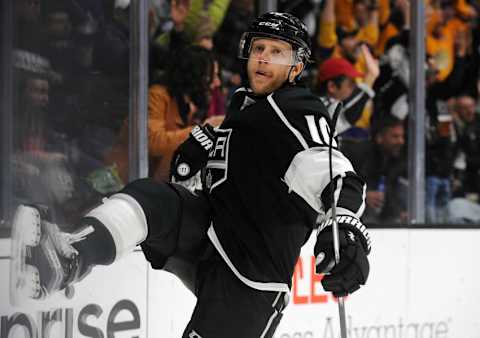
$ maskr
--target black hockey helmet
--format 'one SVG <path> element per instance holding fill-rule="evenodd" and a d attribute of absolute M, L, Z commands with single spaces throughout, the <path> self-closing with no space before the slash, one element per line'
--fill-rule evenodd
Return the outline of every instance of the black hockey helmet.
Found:
<path fill-rule="evenodd" d="M 273 12 L 269 12 L 260 16 L 252 22 L 248 30 L 242 36 L 239 46 L 238 56 L 242 59 L 248 59 L 252 42 L 254 38 L 266 38 L 279 39 L 290 43 L 295 52 L 294 63 L 303 62 L 301 63 L 308 64 L 311 54 L 311 44 L 309 35 L 306 27 L 304 23 L 296 17 L 288 13 Z"/>

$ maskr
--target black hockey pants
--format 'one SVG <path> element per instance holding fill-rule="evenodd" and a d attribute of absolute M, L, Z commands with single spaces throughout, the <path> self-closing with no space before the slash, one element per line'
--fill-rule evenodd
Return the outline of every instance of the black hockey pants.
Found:
<path fill-rule="evenodd" d="M 128 194 L 135 198 L 145 212 L 148 226 L 148 236 L 141 246 L 147 259 L 155 269 L 164 269 L 177 275 L 197 297 L 197 302 L 190 321 L 185 330 L 182 338 L 272 338 L 287 302 L 285 292 L 269 292 L 256 290 L 246 285 L 238 279 L 218 254 L 207 237 L 207 230 L 210 225 L 212 210 L 206 197 L 200 192 L 197 196 L 181 186 L 168 183 L 159 183 L 149 179 L 141 179 L 128 184 L 121 192 Z"/>

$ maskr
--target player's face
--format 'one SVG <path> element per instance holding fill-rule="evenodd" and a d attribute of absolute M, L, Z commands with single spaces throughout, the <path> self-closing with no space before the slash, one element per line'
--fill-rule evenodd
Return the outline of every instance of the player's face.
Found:
<path fill-rule="evenodd" d="M 263 95 L 271 93 L 282 86 L 284 82 L 288 80 L 292 81 L 301 71 L 303 67 L 303 63 L 294 64 L 294 53 L 290 44 L 285 41 L 263 38 L 253 40 L 247 65 L 247 70 L 250 86 L 255 95 Z"/>

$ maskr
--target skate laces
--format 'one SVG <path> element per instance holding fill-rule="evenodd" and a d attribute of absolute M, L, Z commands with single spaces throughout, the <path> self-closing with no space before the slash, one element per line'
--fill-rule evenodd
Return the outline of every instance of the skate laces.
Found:
<path fill-rule="evenodd" d="M 90 234 L 94 232 L 93 226 L 88 226 L 75 233 L 69 233 L 60 231 L 56 225 L 56 230 L 58 230 L 54 232 L 55 239 L 54 244 L 60 255 L 68 259 L 62 263 L 64 269 L 65 275 L 60 288 L 63 289 L 75 280 L 80 272 L 79 252 L 71 245 L 84 240 Z"/>
<path fill-rule="evenodd" d="M 85 239 L 90 233 L 94 232 L 94 228 L 91 226 L 89 226 L 76 233 L 69 233 L 63 232 L 59 229 L 57 225 L 53 223 L 45 222 L 45 224 L 51 233 L 53 241 L 55 247 L 58 251 L 63 257 L 71 259 L 78 255 L 78 251 L 71 245 L 74 243 L 79 242 Z"/>
<path fill-rule="evenodd" d="M 62 233 L 62 234 L 65 238 L 66 241 L 70 244 L 76 243 L 82 241 L 90 234 L 94 232 L 94 230 L 93 226 L 88 226 L 76 233 Z"/>

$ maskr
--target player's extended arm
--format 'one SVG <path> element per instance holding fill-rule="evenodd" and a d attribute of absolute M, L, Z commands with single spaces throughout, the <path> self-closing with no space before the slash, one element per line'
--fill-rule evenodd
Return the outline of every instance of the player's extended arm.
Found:
<path fill-rule="evenodd" d="M 330 291 L 337 296 L 343 296 L 355 291 L 366 282 L 369 272 L 369 264 L 367 256 L 370 251 L 370 239 L 367 231 L 359 219 L 365 209 L 365 184 L 355 173 L 350 161 L 337 149 L 333 149 L 332 162 L 334 180 L 330 183 L 328 147 L 319 147 L 308 149 L 297 154 L 285 176 L 285 181 L 291 190 L 295 191 L 314 209 L 321 213 L 325 213 L 325 221 L 320 225 L 314 251 L 316 259 L 316 272 L 326 274 L 322 280 L 322 284 L 325 290 Z M 341 260 L 339 266 L 335 265 L 332 237 L 331 216 L 330 184 L 334 184 L 334 195 L 339 228 L 340 250 Z"/>

